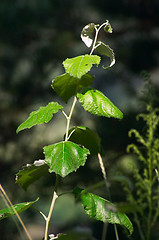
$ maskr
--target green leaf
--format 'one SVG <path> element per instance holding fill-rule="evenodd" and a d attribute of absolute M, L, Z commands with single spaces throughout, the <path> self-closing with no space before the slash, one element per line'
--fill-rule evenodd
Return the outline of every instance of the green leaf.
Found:
<path fill-rule="evenodd" d="M 15 203 L 14 207 L 18 214 L 26 210 L 32 206 L 33 204 L 39 200 L 39 198 L 35 199 L 37 200 L 31 202 L 27 202 L 16 204 Z M 10 207 L 0 210 L 0 220 L 1 220 L 10 216 L 15 215 L 16 215 L 16 214 L 13 208 L 11 207 Z"/>
<path fill-rule="evenodd" d="M 99 56 L 95 55 L 91 55 L 85 54 L 87 55 L 84 55 L 72 58 L 67 58 L 63 63 L 66 73 L 68 73 L 72 76 L 80 79 L 80 78 L 90 70 L 93 64 L 95 64 L 97 66 L 99 65 L 101 58 Z"/>
<path fill-rule="evenodd" d="M 51 119 L 53 116 L 53 114 L 58 112 L 58 110 L 64 108 L 56 102 L 50 102 L 47 106 L 43 107 L 41 107 L 36 111 L 31 112 L 27 120 L 22 123 L 17 129 L 17 133 L 24 129 L 34 127 L 32 126 L 38 125 L 44 123 L 48 123 Z"/>
<path fill-rule="evenodd" d="M 83 75 L 81 79 L 79 79 L 69 75 L 70 74 L 66 73 L 54 79 L 51 86 L 62 99 L 67 103 L 67 102 L 72 96 L 76 95 L 79 90 L 83 87 L 88 87 L 86 86 L 92 85 L 93 81 L 93 76 L 92 76 L 89 74 L 87 74 Z"/>
<path fill-rule="evenodd" d="M 34 164 L 27 164 L 27 165 L 23 167 L 23 169 L 19 171 L 16 175 L 16 183 L 18 184 L 25 190 L 27 189 L 29 185 L 33 183 L 41 177 L 47 174 L 48 172 L 48 165 L 43 161 L 45 160 L 37 160 L 39 161 L 35 161 Z"/>
<path fill-rule="evenodd" d="M 123 114 L 103 93 L 97 90 L 93 90 L 91 89 L 82 94 L 77 94 L 77 96 L 79 99 L 79 101 L 82 105 L 85 110 L 85 111 L 89 111 L 91 113 L 99 116 L 112 117 L 116 118 L 121 119 L 123 118 Z"/>
<path fill-rule="evenodd" d="M 89 150 L 74 143 L 69 141 L 65 142 L 64 141 L 62 142 L 47 146 L 44 147 L 45 161 L 48 164 L 49 168 L 49 173 L 54 172 L 62 177 L 64 177 L 66 176 L 70 173 L 77 170 L 79 167 L 84 165 L 88 154 L 90 154 L 89 151 Z"/>
<path fill-rule="evenodd" d="M 131 235 L 133 231 L 133 227 L 131 222 L 127 216 L 124 213 L 118 212 L 116 206 L 107 200 L 104 199 L 94 194 L 88 192 L 79 188 L 77 188 L 74 190 L 74 194 L 76 198 L 81 200 L 83 206 L 86 214 L 88 214 L 91 218 L 105 222 L 108 222 L 112 224 L 121 224 L 119 225 L 126 227 L 129 231 Z"/>
<path fill-rule="evenodd" d="M 108 20 L 106 20 L 106 25 L 104 27 L 104 31 L 107 33 L 112 33 L 112 28 Z"/>
<path fill-rule="evenodd" d="M 95 24 L 93 23 L 91 23 L 87 25 L 82 29 L 81 36 L 82 41 L 86 44 L 87 47 L 90 47 L 92 45 L 94 37 L 93 34 L 95 28 Z"/>
<path fill-rule="evenodd" d="M 80 126 L 76 127 L 74 127 L 69 130 L 69 134 L 71 135 L 69 139 L 69 140 L 73 142 L 81 145 L 88 149 L 89 149 L 91 155 L 95 155 L 101 152 L 101 143 L 100 145 L 101 140 L 98 135 L 98 134 L 93 131 L 90 129 L 86 127 Z"/>
<path fill-rule="evenodd" d="M 99 41 L 96 43 L 96 47 L 95 48 L 100 55 L 104 55 L 110 58 L 110 65 L 106 67 L 103 66 L 104 69 L 107 69 L 111 67 L 115 64 L 115 56 L 113 51 L 109 46 L 104 44 L 103 42 Z"/>

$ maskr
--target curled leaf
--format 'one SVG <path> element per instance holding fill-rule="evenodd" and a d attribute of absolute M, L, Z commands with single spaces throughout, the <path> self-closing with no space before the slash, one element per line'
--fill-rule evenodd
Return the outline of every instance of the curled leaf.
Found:
<path fill-rule="evenodd" d="M 108 20 L 106 20 L 106 23 L 104 27 L 104 31 L 107 33 L 108 31 L 108 33 L 112 33 L 112 28 Z"/>
<path fill-rule="evenodd" d="M 91 47 L 91 46 L 93 42 L 94 36 L 93 38 L 93 33 L 95 28 L 95 24 L 93 23 L 91 23 L 87 25 L 82 29 L 81 36 L 82 41 L 86 44 L 87 47 Z"/>
<path fill-rule="evenodd" d="M 107 45 L 100 41 L 99 40 L 96 44 L 96 48 L 95 48 L 97 52 L 101 55 L 104 55 L 110 58 L 110 62 L 109 66 L 105 67 L 103 66 L 104 69 L 107 69 L 111 67 L 115 64 L 115 56 L 113 50 Z"/>

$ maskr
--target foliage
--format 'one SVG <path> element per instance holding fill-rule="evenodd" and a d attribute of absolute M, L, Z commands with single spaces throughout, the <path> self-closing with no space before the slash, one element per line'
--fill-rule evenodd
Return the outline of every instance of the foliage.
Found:
<path fill-rule="evenodd" d="M 133 231 L 133 227 L 132 224 L 129 219 L 125 214 L 118 211 L 115 205 L 111 203 L 111 202 L 96 195 L 88 192 L 87 191 L 82 189 L 76 188 L 74 191 L 75 196 L 77 199 L 80 198 L 80 202 L 81 201 L 84 208 L 86 214 L 87 214 L 92 218 L 105 222 L 108 222 L 114 224 L 119 224 L 125 226 L 130 232 L 131 235 Z"/>
<path fill-rule="evenodd" d="M 148 83 L 149 86 L 145 92 L 144 90 L 144 98 L 148 99 L 150 104 L 147 104 L 147 112 L 137 115 L 137 120 L 142 119 L 145 121 L 144 133 L 142 134 L 134 128 L 129 131 L 129 137 L 134 136 L 138 144 L 131 143 L 133 144 L 128 145 L 127 150 L 129 153 L 131 152 L 136 155 L 138 160 L 138 164 L 134 164 L 133 170 L 133 179 L 131 185 L 123 181 L 124 188 L 127 194 L 127 202 L 134 207 L 128 210 L 133 214 L 134 220 L 138 228 L 140 239 L 145 240 L 150 240 L 158 238 L 155 234 L 157 233 L 156 229 L 156 225 L 159 218 L 159 161 L 159 139 L 157 133 L 159 126 L 159 109 L 153 107 L 152 94 L 153 93 L 148 91 L 152 88 L 152 83 L 150 87 L 150 80 L 146 85 L 146 87 Z"/>
<path fill-rule="evenodd" d="M 88 111 L 92 114 L 105 117 L 111 117 L 119 119 L 123 118 L 122 112 L 102 93 L 96 89 L 88 88 L 93 83 L 93 77 L 88 73 L 94 65 L 98 67 L 102 58 L 97 55 L 93 55 L 94 51 L 109 58 L 111 63 L 108 66 L 103 68 L 107 69 L 114 65 L 115 61 L 113 50 L 107 45 L 97 40 L 99 31 L 103 28 L 106 33 L 111 33 L 112 29 L 107 19 L 106 22 L 101 25 L 89 24 L 82 29 L 81 38 L 88 47 L 92 46 L 90 54 L 83 55 L 72 58 L 67 58 L 63 63 L 65 73 L 55 78 L 52 82 L 52 87 L 61 98 L 67 103 L 70 98 L 74 97 L 69 115 L 67 115 L 63 109 L 63 107 L 56 102 L 51 102 L 45 107 L 41 107 L 37 110 L 32 112 L 29 116 L 17 129 L 17 133 L 27 128 L 30 128 L 36 125 L 49 122 L 52 118 L 54 113 L 61 112 L 67 120 L 66 129 L 64 140 L 44 147 L 44 160 L 35 161 L 33 165 L 26 165 L 17 175 L 16 182 L 25 189 L 31 184 L 37 180 L 42 176 L 46 175 L 47 170 L 48 172 L 56 174 L 56 179 L 55 188 L 49 212 L 47 217 L 40 211 L 46 223 L 44 240 L 48 240 L 49 225 L 55 202 L 58 197 L 58 184 L 60 176 L 64 178 L 69 174 L 77 170 L 80 166 L 84 166 L 88 155 L 99 155 L 101 150 L 100 141 L 98 135 L 91 130 L 83 126 L 78 126 L 74 128 L 70 128 L 70 122 L 77 100 L 83 106 L 84 110 Z M 126 227 L 132 235 L 133 229 L 132 224 L 128 218 L 124 213 L 120 213 L 111 202 L 96 195 L 77 188 L 78 189 L 78 197 L 76 193 L 74 198 L 79 197 L 79 195 L 86 213 L 91 217 L 97 220 L 114 224 L 119 224 Z M 2 213 L 7 213 L 8 209 L 4 209 Z M 95 38 L 92 39 L 93 32 L 95 32 Z M 87 135 L 87 142 L 83 141 Z M 21 211 L 26 209 L 21 209 Z"/>
<path fill-rule="evenodd" d="M 15 208 L 11 207 L 4 209 L 0 210 L 0 220 L 1 220 L 8 217 L 17 214 L 15 213 L 20 213 L 26 210 L 31 207 L 34 203 L 38 201 L 38 199 L 35 199 L 37 200 L 31 202 L 27 202 L 16 204 L 15 203 L 14 207 Z"/>

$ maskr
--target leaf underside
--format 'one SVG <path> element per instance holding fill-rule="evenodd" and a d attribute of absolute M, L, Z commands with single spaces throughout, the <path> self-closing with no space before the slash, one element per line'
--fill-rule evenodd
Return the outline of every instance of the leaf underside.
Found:
<path fill-rule="evenodd" d="M 35 161 L 34 164 L 27 164 L 27 165 L 23 167 L 23 169 L 19 171 L 16 175 L 16 183 L 21 186 L 24 190 L 27 190 L 28 186 L 35 182 L 37 180 L 41 177 L 47 174 L 48 172 L 48 165 L 43 161 L 43 163 L 41 164 L 36 164 L 41 161 L 43 160 L 39 160 L 40 161 Z"/>
<path fill-rule="evenodd" d="M 16 211 L 15 213 L 14 209 L 11 207 L 10 207 L 0 210 L 0 220 L 1 220 L 10 216 L 15 215 L 16 215 L 16 212 L 19 214 L 20 213 L 26 210 L 31 207 L 34 203 L 38 201 L 39 199 L 37 198 L 36 200 L 31 202 L 27 202 L 16 204 L 15 203 L 14 207 Z"/>
<path fill-rule="evenodd" d="M 36 111 L 31 112 L 29 116 L 26 121 L 23 122 L 17 129 L 17 133 L 27 128 L 30 128 L 36 125 L 38 125 L 44 123 L 48 123 L 51 119 L 53 116 L 53 114 L 58 112 L 58 110 L 64 108 L 56 102 L 50 102 L 47 106 L 43 107 L 41 107 Z"/>
<path fill-rule="evenodd" d="M 101 58 L 99 56 L 95 55 L 90 55 L 86 54 L 86 55 L 79 56 L 72 58 L 67 58 L 63 63 L 66 73 L 68 73 L 72 76 L 79 79 L 84 75 L 89 72 L 93 64 L 97 66 L 99 65 Z"/>
<path fill-rule="evenodd" d="M 69 140 L 73 142 L 81 145 L 88 149 L 89 149 L 91 155 L 95 155 L 101 152 L 101 143 L 100 145 L 101 140 L 98 135 L 98 134 L 93 131 L 90 129 L 86 127 L 82 126 L 76 126 L 78 127 L 74 127 L 69 130 L 69 134 L 71 134 Z"/>
<path fill-rule="evenodd" d="M 92 45 L 94 37 L 93 34 L 95 28 L 95 24 L 93 23 L 91 23 L 87 25 L 82 29 L 81 36 L 82 41 L 86 44 L 87 47 L 90 47 Z"/>
<path fill-rule="evenodd" d="M 116 118 L 121 119 L 123 118 L 123 114 L 103 93 L 97 90 L 93 90 L 91 89 L 82 94 L 77 94 L 77 96 L 79 99 L 79 101 L 85 110 L 85 111 L 89 111 L 91 113 L 95 115 L 107 117 L 112 117 Z"/>
<path fill-rule="evenodd" d="M 78 200 L 80 198 L 86 214 L 88 214 L 91 218 L 105 222 L 108 222 L 112 224 L 118 224 L 125 227 L 129 230 L 129 231 L 131 235 L 133 231 L 133 227 L 131 222 L 127 216 L 126 215 L 126 214 L 118 212 L 114 204 L 94 194 L 87 192 L 86 191 L 79 188 L 76 188 L 74 191 L 75 196 Z"/>
<path fill-rule="evenodd" d="M 64 177 L 68 175 L 70 173 L 77 170 L 79 167 L 84 165 L 88 154 L 90 154 L 89 151 L 89 150 L 74 143 L 69 141 L 65 142 L 64 141 L 55 144 L 44 147 L 45 162 L 48 164 L 49 168 L 49 173 L 54 172 L 62 177 Z"/>
<path fill-rule="evenodd" d="M 107 69 L 111 67 L 115 64 L 115 56 L 113 50 L 107 45 L 100 41 L 99 40 L 96 44 L 96 51 L 101 55 L 105 55 L 105 56 L 110 58 L 110 62 L 109 66 L 105 67 L 104 65 L 103 68 L 106 69 Z"/>

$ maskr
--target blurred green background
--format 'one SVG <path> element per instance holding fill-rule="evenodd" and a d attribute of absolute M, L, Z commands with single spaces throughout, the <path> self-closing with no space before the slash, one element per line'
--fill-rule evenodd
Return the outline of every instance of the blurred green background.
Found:
<path fill-rule="evenodd" d="M 52 79 L 64 72 L 62 62 L 68 57 L 72 57 L 90 52 L 80 39 L 80 32 L 85 25 L 91 22 L 102 24 L 107 18 L 114 29 L 112 34 L 101 33 L 100 38 L 114 50 L 116 58 L 116 65 L 106 71 L 100 67 L 92 71 L 96 76 L 94 87 L 102 91 L 124 114 L 124 119 L 120 121 L 113 119 L 98 118 L 84 112 L 78 104 L 72 120 L 72 125 L 84 125 L 97 131 L 102 140 L 103 148 L 106 154 L 104 159 L 108 176 L 110 180 L 119 167 L 128 171 L 126 154 L 126 147 L 130 141 L 127 134 L 129 129 L 137 126 L 140 130 L 141 124 L 136 123 L 135 117 L 137 113 L 144 110 L 140 100 L 144 84 L 144 79 L 141 73 L 144 69 L 149 73 L 157 92 L 159 88 L 159 20 L 158 16 L 159 10 L 159 0 L 86 0 L 77 1 L 73 0 L 0 0 L 0 7 L 0 181 L 13 203 L 25 201 L 34 201 L 39 195 L 40 199 L 36 207 L 47 214 L 55 183 L 54 174 L 48 174 L 47 178 L 42 178 L 28 188 L 27 193 L 15 183 L 15 174 L 25 165 L 44 158 L 42 151 L 43 146 L 56 142 L 62 139 L 65 132 L 65 120 L 62 114 L 57 114 L 49 124 L 36 127 L 16 134 L 16 129 L 21 122 L 25 120 L 31 111 L 45 105 L 50 101 L 56 101 L 63 104 L 50 86 Z M 93 237 L 100 240 L 103 224 L 90 220 L 84 213 L 80 205 L 75 203 L 70 194 L 58 200 L 53 214 L 51 231 L 55 233 L 64 232 L 71 229 L 75 229 L 93 233 Z M 85 166 L 60 181 L 61 191 L 66 191 L 76 186 L 87 187 L 102 180 L 102 174 L 100 170 L 97 158 L 89 159 Z M 21 215 L 34 240 L 42 239 L 44 228 L 43 218 L 35 210 L 31 209 Z M 21 239 L 13 217 L 0 221 L 0 240 Z M 110 190 L 113 202 L 123 201 L 125 196 L 119 183 L 112 183 Z M 116 239 L 112 226 L 109 226 L 107 239 Z M 105 188 L 95 191 L 106 198 Z M 1 194 L 0 196 L 0 208 L 6 207 Z M 121 239 L 126 239 L 123 230 L 119 228 Z M 72 98 L 66 108 L 69 111 Z"/>

